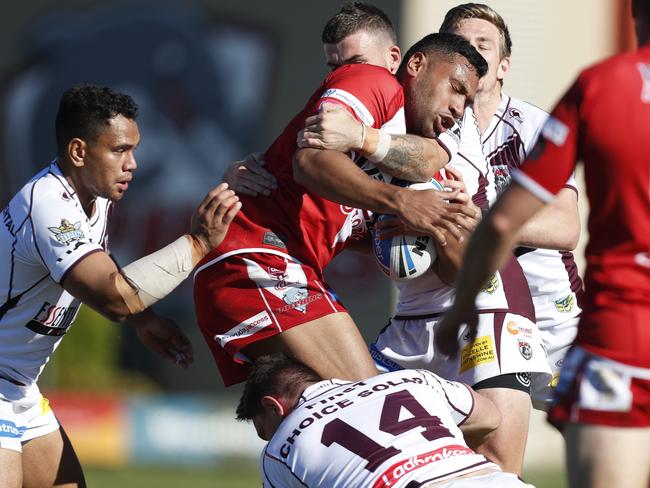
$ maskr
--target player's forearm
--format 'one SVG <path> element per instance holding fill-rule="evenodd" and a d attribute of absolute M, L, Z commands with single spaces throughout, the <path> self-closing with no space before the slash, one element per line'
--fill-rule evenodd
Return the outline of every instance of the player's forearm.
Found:
<path fill-rule="evenodd" d="M 439 143 L 437 139 L 431 139 L 409 134 L 398 135 L 390 134 L 390 145 L 386 154 L 381 161 L 373 161 L 377 168 L 393 176 L 409 181 L 427 181 L 449 162 L 449 154 Z M 366 134 L 363 147 L 360 151 L 366 156 L 370 156 L 376 152 L 380 144 L 380 130 L 366 127 Z"/>
<path fill-rule="evenodd" d="M 463 263 L 463 259 L 470 232 L 463 231 L 463 238 L 462 242 L 457 239 L 453 236 L 448 236 L 445 246 L 436 245 L 437 257 L 434 266 L 436 273 L 441 280 L 448 285 L 453 286 L 457 278 Z"/>
<path fill-rule="evenodd" d="M 400 214 L 405 204 L 405 190 L 401 188 L 380 182 L 369 177 L 344 154 L 337 151 L 310 149 L 300 149 L 295 154 L 293 164 L 294 180 L 316 194 L 327 199 L 350 207 L 367 209 L 377 213 Z"/>

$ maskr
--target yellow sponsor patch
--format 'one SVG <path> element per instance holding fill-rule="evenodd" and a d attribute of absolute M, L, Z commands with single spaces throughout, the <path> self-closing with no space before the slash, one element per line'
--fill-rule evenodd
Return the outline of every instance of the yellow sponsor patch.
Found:
<path fill-rule="evenodd" d="M 51 409 L 50 404 L 48 399 L 42 396 L 40 404 L 41 410 L 41 415 L 45 415 L 51 411 Z"/>
<path fill-rule="evenodd" d="M 483 336 L 477 338 L 471 343 L 464 347 L 461 352 L 460 373 L 462 373 L 478 365 L 495 361 L 495 350 L 492 338 L 491 336 Z"/>

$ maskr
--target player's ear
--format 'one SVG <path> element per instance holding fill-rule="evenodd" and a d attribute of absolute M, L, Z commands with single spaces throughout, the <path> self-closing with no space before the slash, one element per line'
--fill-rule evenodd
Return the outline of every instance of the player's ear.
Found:
<path fill-rule="evenodd" d="M 389 62 L 388 66 L 391 73 L 396 74 L 401 62 L 401 52 L 399 47 L 395 45 L 392 45 L 389 51 Z"/>
<path fill-rule="evenodd" d="M 279 399 L 269 395 L 267 395 L 261 398 L 261 404 L 265 411 L 274 415 L 281 417 L 285 416 L 287 410 L 284 405 Z"/>
<path fill-rule="evenodd" d="M 500 60 L 499 65 L 497 71 L 497 80 L 502 81 L 503 81 L 509 72 L 510 66 L 510 59 L 509 57 L 505 57 Z"/>
<path fill-rule="evenodd" d="M 408 74 L 412 77 L 416 77 L 418 73 L 426 67 L 427 61 L 426 56 L 421 52 L 416 52 L 408 59 L 406 69 Z"/>
<path fill-rule="evenodd" d="M 68 146 L 68 157 L 75 167 L 80 167 L 84 166 L 85 153 L 87 147 L 85 141 L 79 138 L 74 138 L 69 141 Z"/>

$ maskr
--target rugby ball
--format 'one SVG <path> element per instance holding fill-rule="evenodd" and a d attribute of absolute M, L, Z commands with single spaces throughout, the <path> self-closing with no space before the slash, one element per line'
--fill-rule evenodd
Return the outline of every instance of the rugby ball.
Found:
<path fill-rule="evenodd" d="M 435 261 L 437 254 L 434 239 L 430 236 L 420 236 L 402 235 L 383 240 L 378 238 L 373 226 L 371 231 L 373 254 L 380 270 L 391 279 L 395 281 L 403 281 L 417 278 L 426 272 Z M 400 180 L 393 179 L 391 183 L 417 190 L 434 189 L 440 191 L 445 190 L 437 180 L 433 179 L 429 182 L 421 183 L 410 183 Z M 375 223 L 385 220 L 395 219 L 395 215 L 379 214 L 374 219 Z"/>

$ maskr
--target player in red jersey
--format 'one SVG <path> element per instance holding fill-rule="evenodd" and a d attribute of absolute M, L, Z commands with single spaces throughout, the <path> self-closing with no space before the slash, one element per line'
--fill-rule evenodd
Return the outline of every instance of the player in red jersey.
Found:
<path fill-rule="evenodd" d="M 243 199 L 243 210 L 232 224 L 226 243 L 218 248 L 199 266 L 195 279 L 195 301 L 199 323 L 227 385 L 246 379 L 249 359 L 271 352 L 286 352 L 306 363 L 324 377 L 362 378 L 375 374 L 376 370 L 362 339 L 350 317 L 322 281 L 322 269 L 341 250 L 348 239 L 360 237 L 365 231 L 364 209 L 401 215 L 412 227 L 428 233 L 440 233 L 433 223 L 445 227 L 451 232 L 457 232 L 458 214 L 449 214 L 446 209 L 473 214 L 473 208 L 444 204 L 441 196 L 433 191 L 417 192 L 401 189 L 371 178 L 345 154 L 334 151 L 300 150 L 292 167 L 290 162 L 296 149 L 296 133 L 304 126 L 304 120 L 326 102 L 341 104 L 355 117 L 373 127 L 404 132 L 401 85 L 386 69 L 364 64 L 346 66 L 334 71 L 266 153 L 267 168 L 278 182 L 278 188 L 269 198 Z M 443 87 L 435 109 L 423 115 L 418 121 L 432 126 L 435 119 L 451 125 L 475 90 L 483 60 L 468 43 L 456 36 L 437 36 L 421 52 L 415 53 L 404 69 L 402 82 L 411 92 L 420 87 Z M 367 164 L 366 169 L 381 179 L 389 178 Z M 372 154 L 378 150 L 369 143 L 367 153 Z"/>
<path fill-rule="evenodd" d="M 571 487 L 647 487 L 650 481 L 650 351 L 650 164 L 649 122 L 650 118 L 650 1 L 632 0 L 640 49 L 634 53 L 619 55 L 583 71 L 552 112 L 529 159 L 513 176 L 515 183 L 509 187 L 477 229 L 469 245 L 459 280 L 455 305 L 446 317 L 444 324 L 446 334 L 436 338 L 449 354 L 456 354 L 456 332 L 461 323 L 477 323 L 473 303 L 478 290 L 511 250 L 520 227 L 562 188 L 578 160 L 584 160 L 586 186 L 591 209 L 588 224 L 590 239 L 587 249 L 586 294 L 578 335 L 563 367 L 554 402 L 549 414 L 550 421 L 561 428 L 567 444 L 567 462 Z"/>

